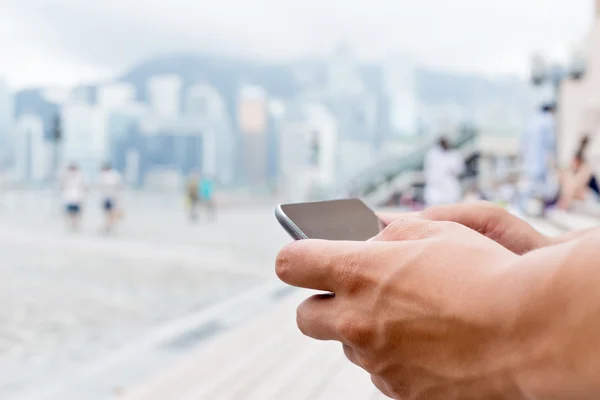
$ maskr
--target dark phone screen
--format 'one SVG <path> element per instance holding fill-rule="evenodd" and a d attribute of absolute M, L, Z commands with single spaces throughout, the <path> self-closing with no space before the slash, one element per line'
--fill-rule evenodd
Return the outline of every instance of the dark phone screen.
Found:
<path fill-rule="evenodd" d="M 323 202 L 305 203 L 281 205 L 281 209 L 294 224 L 310 239 L 365 241 L 377 235 L 384 226 L 374 212 L 361 201 L 357 199 L 348 199 Z"/>

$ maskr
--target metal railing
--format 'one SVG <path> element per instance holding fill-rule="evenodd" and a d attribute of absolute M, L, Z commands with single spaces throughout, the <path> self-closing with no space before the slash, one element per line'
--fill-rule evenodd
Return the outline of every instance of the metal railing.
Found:
<path fill-rule="evenodd" d="M 425 144 L 417 147 L 415 150 L 405 154 L 397 155 L 387 157 L 363 172 L 351 180 L 347 186 L 347 191 L 351 196 L 364 198 L 368 200 L 373 197 L 373 202 L 379 202 L 381 197 L 392 190 L 400 188 L 400 186 L 407 187 L 413 182 L 419 179 L 423 172 L 425 158 L 427 153 L 435 143 L 432 139 Z M 463 157 L 468 157 L 476 152 L 477 130 L 470 128 L 465 128 L 460 133 L 453 141 L 456 148 L 463 153 Z"/>

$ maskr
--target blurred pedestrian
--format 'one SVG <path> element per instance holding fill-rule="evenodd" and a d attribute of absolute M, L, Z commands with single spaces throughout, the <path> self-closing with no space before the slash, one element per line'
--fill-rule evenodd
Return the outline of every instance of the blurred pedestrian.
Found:
<path fill-rule="evenodd" d="M 198 205 L 200 200 L 199 187 L 199 183 L 200 177 L 197 171 L 192 171 L 188 177 L 186 185 L 186 199 L 189 215 L 189 219 L 193 222 L 197 220 L 197 213 Z"/>
<path fill-rule="evenodd" d="M 586 134 L 581 140 L 577 150 L 573 161 L 571 165 L 567 170 L 562 172 L 561 179 L 560 198 L 558 203 L 559 209 L 568 210 L 571 206 L 573 201 L 578 200 L 585 200 L 589 191 L 590 185 L 595 179 L 593 176 L 591 167 L 587 161 L 587 151 L 590 141 L 590 137 Z"/>
<path fill-rule="evenodd" d="M 60 185 L 61 195 L 63 200 L 66 213 L 68 227 L 76 231 L 80 225 L 82 209 L 87 187 L 86 180 L 78 165 L 75 163 L 70 164 L 60 180 Z"/>
<path fill-rule="evenodd" d="M 532 119 L 522 137 L 521 144 L 521 155 L 523 166 L 523 185 L 521 199 L 521 207 L 525 213 L 539 215 L 543 214 L 545 204 L 556 197 L 558 190 L 556 164 L 556 124 L 555 120 L 556 106 L 552 104 L 546 104 L 541 109 Z"/>
<path fill-rule="evenodd" d="M 121 174 L 117 171 L 108 163 L 107 163 L 102 166 L 100 177 L 100 188 L 102 199 L 102 206 L 105 217 L 105 223 L 104 230 L 108 233 L 112 230 L 123 212 L 121 199 L 122 181 Z"/>
<path fill-rule="evenodd" d="M 203 207 L 206 208 L 208 215 L 210 219 L 214 219 L 216 215 L 216 206 L 214 196 L 214 180 L 209 176 L 205 176 L 200 179 L 200 200 Z"/>
<path fill-rule="evenodd" d="M 459 152 L 451 148 L 450 144 L 447 138 L 443 137 L 438 140 L 437 145 L 428 152 L 425 159 L 424 171 L 425 175 L 425 201 L 427 206 L 455 203 L 461 201 L 462 197 L 462 190 L 460 180 L 460 176 L 466 169 L 464 161 Z"/>

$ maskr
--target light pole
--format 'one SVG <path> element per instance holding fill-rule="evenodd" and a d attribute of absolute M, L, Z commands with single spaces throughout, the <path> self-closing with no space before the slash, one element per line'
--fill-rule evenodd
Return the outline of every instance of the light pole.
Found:
<path fill-rule="evenodd" d="M 532 59 L 531 78 L 532 84 L 538 88 L 546 84 L 551 85 L 552 93 L 552 101 L 558 105 L 560 94 L 560 85 L 565 80 L 580 80 L 585 76 L 586 68 L 585 58 L 580 51 L 574 51 L 571 56 L 570 60 L 566 66 L 556 63 L 551 64 L 539 53 L 535 54 Z"/>
<path fill-rule="evenodd" d="M 56 182 L 59 178 L 60 156 L 60 146 L 62 139 L 62 126 L 60 116 L 59 114 L 56 114 L 53 120 L 53 124 L 52 128 L 51 137 L 53 151 L 52 168 L 52 180 Z"/>

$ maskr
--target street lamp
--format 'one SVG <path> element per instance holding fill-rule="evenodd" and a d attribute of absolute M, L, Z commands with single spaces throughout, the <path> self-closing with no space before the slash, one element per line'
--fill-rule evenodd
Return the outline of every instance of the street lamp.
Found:
<path fill-rule="evenodd" d="M 51 140 L 53 148 L 52 173 L 52 178 L 56 181 L 59 177 L 60 151 L 60 144 L 62 140 L 62 126 L 61 121 L 60 114 L 57 113 L 53 120 L 53 124 L 51 134 Z"/>
<path fill-rule="evenodd" d="M 560 84 L 566 79 L 579 80 L 585 76 L 586 70 L 586 65 L 585 58 L 581 51 L 573 51 L 566 67 L 558 63 L 551 64 L 539 53 L 534 54 L 531 65 L 531 80 L 533 85 L 539 87 L 548 84 L 552 85 L 554 102 L 558 102 Z"/>

